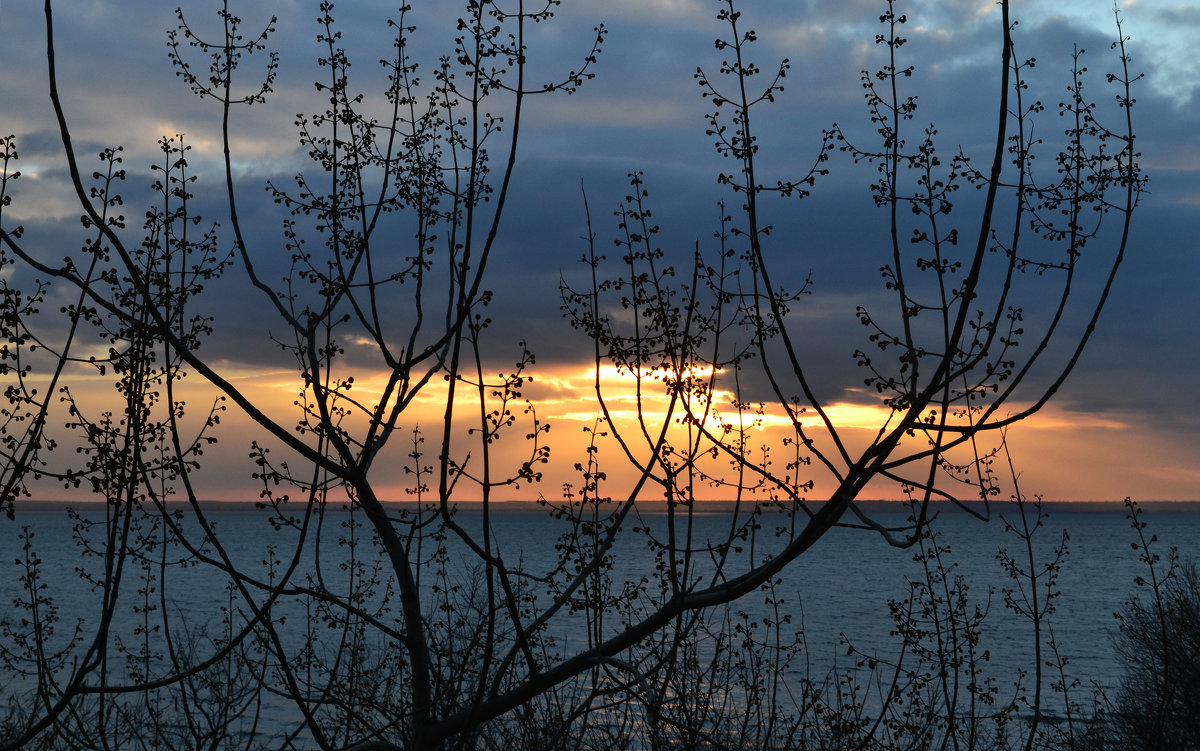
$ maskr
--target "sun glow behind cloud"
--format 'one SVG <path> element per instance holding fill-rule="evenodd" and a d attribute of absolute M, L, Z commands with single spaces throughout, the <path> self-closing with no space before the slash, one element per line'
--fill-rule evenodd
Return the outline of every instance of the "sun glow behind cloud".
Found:
<path fill-rule="evenodd" d="M 608 477 L 602 492 L 620 499 L 636 481 L 638 471 L 611 439 L 614 431 L 620 432 L 634 457 L 646 462 L 652 454 L 651 446 L 672 404 L 665 382 L 651 377 L 638 377 L 612 366 L 602 366 L 597 379 L 611 421 L 603 422 L 594 365 L 581 363 L 539 368 L 520 388 L 521 396 L 507 404 L 516 421 L 489 449 L 495 478 L 530 459 L 533 445 L 529 437 L 535 419 L 551 428 L 537 439 L 551 448 L 550 461 L 534 465 L 543 475 L 540 483 L 514 483 L 496 488 L 494 500 L 557 499 L 566 484 L 580 485 L 576 463 L 584 461 L 590 441 L 599 441 L 601 467 Z M 1059 500 L 1116 500 L 1149 487 L 1158 498 L 1186 498 L 1200 478 L 1182 447 L 1166 444 L 1134 416 L 1053 403 L 1009 432 L 1007 439 L 1018 469 L 1022 492 Z M 256 469 L 247 454 L 252 439 L 272 449 L 272 456 L 284 461 L 292 454 L 257 427 L 228 399 L 215 433 L 220 442 L 205 450 L 196 484 L 203 497 L 252 501 L 261 485 L 250 477 Z M 377 486 L 382 498 L 405 498 L 413 485 L 407 467 L 416 438 L 423 437 L 424 464 L 435 464 L 442 437 L 450 383 L 434 375 L 402 413 L 391 442 L 376 462 Z M 691 411 L 710 433 L 734 441 L 740 433 L 757 461 L 766 447 L 777 467 L 796 451 L 791 420 L 778 405 L 749 404 L 739 411 L 717 372 L 709 413 L 696 400 Z M 299 380 L 296 371 L 241 367 L 223 362 L 219 370 L 240 392 L 280 424 L 291 430 L 301 418 Z M 845 399 L 831 402 L 824 410 L 853 455 L 896 418 L 890 409 L 850 390 Z M 477 429 L 480 417 L 477 389 L 459 383 L 451 432 L 451 455 L 477 477 L 483 448 Z M 72 385 L 75 395 L 90 412 L 119 408 L 111 380 L 91 371 Z M 186 433 L 191 434 L 214 402 L 215 392 L 193 375 L 180 384 L 177 396 L 187 400 Z M 388 379 L 383 372 L 359 371 L 348 394 L 370 406 L 380 400 Z M 677 401 L 667 431 L 668 440 L 680 448 L 699 435 L 696 424 Z M 816 482 L 808 498 L 818 500 L 831 491 L 833 478 L 816 462 L 801 469 L 800 479 Z M 805 429 L 823 448 L 830 448 L 819 418 L 811 409 L 800 417 Z M 902 492 L 895 484 L 869 485 L 863 498 L 899 498 Z M 728 498 L 729 487 L 706 485 L 696 490 L 700 499 Z M 706 472 L 730 472 L 728 456 L 704 458 Z M 455 491 L 456 500 L 477 500 L 480 490 L 464 480 Z M 704 381 L 715 374 L 700 369 L 689 374 Z M 920 434 L 906 440 L 919 450 L 925 440 Z M 1087 472 L 1065 472 L 1066 467 L 1088 467 Z M 700 449 L 712 446 L 711 438 L 699 440 Z M 61 491 L 48 491 L 44 497 L 62 496 Z"/>
<path fill-rule="evenodd" d="M 664 413 L 670 407 L 671 399 L 662 380 L 648 375 L 641 378 L 627 370 L 606 364 L 599 369 L 599 386 L 610 417 L 618 421 L 631 421 Z M 602 412 L 597 405 L 597 371 L 593 365 L 576 370 L 567 370 L 539 379 L 542 386 L 559 393 L 557 398 L 541 399 L 541 406 L 551 409 L 546 416 L 556 419 L 591 422 Z M 740 412 L 733 406 L 737 400 L 736 395 L 727 389 L 718 387 L 713 389 L 709 407 L 727 418 L 738 415 L 738 422 L 748 429 L 791 428 L 794 420 L 780 409 L 752 404 Z M 893 411 L 881 404 L 869 404 L 839 401 L 822 406 L 826 414 L 836 425 L 848 428 L 876 429 L 887 423 Z M 821 418 L 810 408 L 799 417 L 804 426 L 820 424 Z M 715 375 L 710 367 L 689 371 L 689 377 L 706 380 Z M 691 408 L 694 413 L 703 411 L 704 404 L 697 404 Z M 681 412 L 685 406 L 678 405 L 676 411 Z"/>

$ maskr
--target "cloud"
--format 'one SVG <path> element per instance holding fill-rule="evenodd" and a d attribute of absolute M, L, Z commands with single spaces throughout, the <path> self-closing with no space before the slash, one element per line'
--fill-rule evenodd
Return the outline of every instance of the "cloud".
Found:
<path fill-rule="evenodd" d="M 607 0 L 605 11 L 612 18 L 631 18 L 646 21 L 696 23 L 697 17 L 706 18 L 711 14 L 712 5 L 702 0 Z"/>
<path fill-rule="evenodd" d="M 517 340 L 527 340 L 548 376 L 588 361 L 592 343 L 562 320 L 557 280 L 584 281 L 577 259 L 586 250 L 582 187 L 587 190 L 599 251 L 616 258 L 617 208 L 628 191 L 627 172 L 643 169 L 663 249 L 681 270 L 688 267 L 695 244 L 713 254 L 718 199 L 734 210 L 741 200 L 716 183 L 715 172 L 737 170 L 714 152 L 703 116 L 709 109 L 692 77 L 697 66 L 715 72 L 722 57 L 712 40 L 723 33 L 708 0 L 618 1 L 564 5 L 558 18 L 531 31 L 531 57 L 538 83 L 577 66 L 595 25 L 603 20 L 612 29 L 592 80 L 571 97 L 532 98 L 523 131 L 525 139 L 487 286 L 495 292 L 484 350 L 489 362 L 510 363 Z M 1194 380 L 1200 349 L 1191 285 L 1200 275 L 1197 216 L 1200 163 L 1194 140 L 1200 124 L 1194 93 L 1200 74 L 1192 48 L 1200 22 L 1194 3 L 1127 3 L 1122 10 L 1137 70 L 1148 72 L 1134 111 L 1144 163 L 1154 182 L 1133 225 L 1133 245 L 1091 347 L 1064 388 L 1064 410 L 1039 416 L 1043 449 L 1068 440 L 1069 425 L 1082 435 L 1063 455 L 1086 464 L 1094 434 L 1107 441 L 1142 440 L 1170 454 L 1168 469 L 1187 466 L 1176 454 L 1200 445 L 1200 434 L 1178 416 L 1200 411 Z M 219 108 L 188 93 L 166 61 L 163 31 L 176 23 L 171 7 L 147 0 L 119 3 L 92 0 L 81 7 L 59 5 L 60 71 L 77 150 L 89 166 L 104 145 L 126 144 L 128 215 L 143 212 L 158 137 L 186 132 L 197 175 L 195 209 L 221 224 L 222 248 L 232 246 L 220 165 Z M 873 206 L 869 187 L 875 168 L 837 152 L 808 200 L 763 199 L 763 217 L 775 227 L 767 243 L 778 282 L 794 290 L 812 273 L 815 293 L 795 306 L 791 320 L 819 397 L 846 410 L 879 409 L 855 390 L 862 380 L 850 356 L 867 335 L 853 313 L 858 304 L 884 315 L 895 309 L 878 271 L 891 257 L 886 214 Z M 884 63 L 876 0 L 768 0 L 743 8 L 745 24 L 760 31 L 752 56 L 766 69 L 785 56 L 793 65 L 777 103 L 754 110 L 761 177 L 768 182 L 804 174 L 819 151 L 821 130 L 836 122 L 864 144 L 876 142 L 858 75 Z M 910 11 L 903 54 L 917 72 L 901 83 L 920 100 L 905 136 L 916 139 L 930 122 L 939 128 L 939 151 L 947 160 L 958 148 L 985 160 L 992 149 L 999 56 L 996 5 L 988 0 L 923 2 Z M 268 178 L 284 182 L 301 169 L 320 175 L 296 142 L 294 116 L 325 106 L 312 82 L 318 77 L 315 13 L 297 2 L 281 8 L 276 43 L 285 65 L 267 104 L 236 112 L 232 130 L 241 214 L 256 264 L 268 283 L 280 283 L 290 259 L 279 232 L 284 213 L 262 191 Z M 27 224 L 26 240 L 47 258 L 60 258 L 83 242 L 46 94 L 40 13 L 29 4 L 6 3 L 0 79 L 0 133 L 18 133 L 23 176 L 4 220 Z M 1039 58 L 1030 83 L 1049 108 L 1036 127 L 1048 143 L 1039 164 L 1053 171 L 1051 147 L 1064 126 L 1054 111 L 1069 78 L 1070 56 L 1076 42 L 1088 49 L 1089 89 L 1105 107 L 1113 101 L 1102 76 L 1116 65 L 1108 46 L 1115 31 L 1104 2 L 1016 2 L 1018 53 Z M 216 317 L 217 332 L 203 347 L 226 367 L 289 373 L 289 356 L 264 341 L 285 332 L 269 301 L 235 267 L 195 303 Z M 390 37 L 374 2 L 338 3 L 357 89 L 377 97 L 386 76 L 376 59 L 389 53 Z M 437 59 L 452 41 L 457 7 L 426 3 L 413 12 L 421 28 L 411 41 L 427 86 Z M 380 236 L 397 259 L 409 252 L 411 229 L 398 219 Z M 383 305 L 397 331 L 409 320 L 410 290 L 402 287 Z M 1184 492 L 1144 457 L 1137 475 L 1166 494 Z M 979 197 L 964 189 L 949 220 L 968 227 Z M 1045 307 L 1049 287 L 1032 279 L 1023 302 L 1031 313 Z M 554 411 L 563 395 L 537 381 L 532 389 Z M 745 387 L 755 399 L 767 398 L 767 385 L 748 375 Z M 367 368 L 365 348 L 350 347 L 347 364 Z M 211 32 L 217 20 L 205 11 L 191 20 Z M 1078 290 L 1095 295 L 1097 279 L 1078 277 Z M 255 7 L 246 28 L 265 23 L 267 11 Z M 262 69 L 257 57 L 244 71 L 248 86 Z M 1117 463 L 1117 450 L 1107 445 L 1092 454 Z M 305 225 L 311 247 L 323 241 Z"/>
<path fill-rule="evenodd" d="M 544 104 L 536 103 L 530 107 L 530 117 L 538 122 L 540 128 L 560 126 L 586 126 L 590 128 L 640 128 L 670 126 L 681 126 L 693 113 L 693 109 L 677 101 L 634 95 L 620 95 L 613 97 L 580 97 L 578 101 L 560 98 L 547 100 Z"/>

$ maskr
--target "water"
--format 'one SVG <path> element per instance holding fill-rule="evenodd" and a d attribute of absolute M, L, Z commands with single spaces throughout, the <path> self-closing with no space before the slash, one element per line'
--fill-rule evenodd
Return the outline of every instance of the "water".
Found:
<path fill-rule="evenodd" d="M 807 670 L 815 674 L 852 663 L 847 649 L 887 659 L 900 648 L 888 600 L 902 600 L 923 574 L 912 549 L 891 548 L 877 535 L 864 530 L 834 529 L 786 570 L 775 591 L 805 634 Z M 1040 565 L 1051 559 L 1064 528 L 1069 532 L 1068 555 L 1059 573 L 1055 611 L 1049 620 L 1070 672 L 1084 686 L 1113 687 L 1121 676 L 1114 652 L 1115 614 L 1136 591 L 1135 578 L 1148 572 L 1131 543 L 1136 537 L 1119 506 L 1107 512 L 1079 512 L 1056 507 L 1034 540 Z M 1031 624 L 1004 607 L 1003 590 L 1015 585 L 996 559 L 1001 547 L 1023 557 L 1022 542 L 997 520 L 984 524 L 964 513 L 946 513 L 935 522 L 946 564 L 969 585 L 970 602 L 990 611 L 982 627 L 982 644 L 992 657 L 985 670 L 1002 686 L 1011 686 L 1020 670 L 1033 666 Z M 99 589 L 89 585 L 80 572 L 99 573 L 99 559 L 87 556 L 72 520 L 61 510 L 21 510 L 15 522 L 0 521 L 0 577 L 0 619 L 15 625 L 24 614 L 13 603 L 21 598 L 22 548 L 18 535 L 27 526 L 41 560 L 41 581 L 58 609 L 59 627 L 47 647 L 65 648 L 77 621 L 87 635 L 102 597 Z M 124 573 L 123 601 L 113 628 L 118 634 L 134 634 L 149 604 L 151 623 L 158 607 L 192 624 L 205 624 L 217 632 L 224 616 L 239 609 L 224 580 L 202 564 L 172 569 L 166 599 L 157 585 L 138 595 L 155 569 L 131 564 Z M 290 531 L 274 532 L 262 512 L 225 509 L 208 512 L 227 554 L 250 576 L 265 582 L 279 576 L 289 554 Z M 509 562 L 521 559 L 531 572 L 551 569 L 562 523 L 536 511 L 495 514 L 492 534 Z M 348 582 L 347 547 L 338 540 L 349 532 L 347 513 L 330 513 L 318 539 L 303 550 L 299 571 L 312 577 L 318 571 L 333 592 Z M 1165 565 L 1169 547 L 1178 547 L 1184 559 L 1200 551 L 1200 515 L 1159 510 L 1144 515 Z M 626 530 L 614 549 L 612 578 L 619 583 L 653 576 L 654 561 L 643 537 Z M 725 513 L 696 516 L 693 542 L 723 539 L 731 519 Z M 557 620 L 560 647 L 568 653 L 584 646 L 580 620 L 565 616 Z M 753 593 L 735 606 L 756 620 L 771 615 L 760 593 Z M 381 598 L 390 572 L 374 558 L 364 573 L 380 577 L 370 596 Z M 265 721 L 285 724 L 294 713 L 287 705 L 268 702 Z M 457 517 L 464 528 L 477 534 L 482 521 L 479 513 L 465 512 Z M 185 550 L 157 548 L 157 560 L 192 560 Z M 886 510 L 874 516 L 886 526 L 901 526 L 905 514 Z M 665 535 L 665 516 L 648 515 L 641 523 Z M 287 612 L 295 629 L 304 623 L 303 611 L 293 602 Z M 450 568 L 468 556 L 451 541 Z M 104 511 L 93 508 L 81 514 L 85 519 L 100 520 Z M 185 516 L 180 522 L 198 538 L 195 520 Z M 769 544 L 774 521 L 768 517 L 762 534 Z M 429 593 L 437 582 L 425 580 L 422 588 Z"/>

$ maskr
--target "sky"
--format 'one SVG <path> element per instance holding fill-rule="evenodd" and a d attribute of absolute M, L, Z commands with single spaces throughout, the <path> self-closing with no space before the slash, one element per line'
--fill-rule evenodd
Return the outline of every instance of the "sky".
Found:
<path fill-rule="evenodd" d="M 709 0 L 565 0 L 554 19 L 530 31 L 531 81 L 578 66 L 598 23 L 609 31 L 592 79 L 571 96 L 534 98 L 525 113 L 515 184 L 487 285 L 495 292 L 487 357 L 508 368 L 525 340 L 538 357 L 533 382 L 525 390 L 559 446 L 541 486 L 516 493 L 553 495 L 570 479 L 583 434 L 595 416 L 590 345 L 561 317 L 558 283 L 584 279 L 578 259 L 586 249 L 583 186 L 601 243 L 617 236 L 613 212 L 627 192 L 627 173 L 642 171 L 667 251 L 687 256 L 696 243 L 710 243 L 723 193 L 715 175 L 723 166 L 708 136 L 694 71 L 718 68 L 716 2 Z M 1200 500 L 1200 321 L 1194 288 L 1200 273 L 1200 64 L 1192 48 L 1200 33 L 1200 3 L 1124 0 L 1118 9 L 1140 81 L 1134 115 L 1150 189 L 1134 218 L 1128 256 L 1096 333 L 1077 369 L 1049 407 L 1008 435 L 1025 491 L 1063 500 Z M 189 93 L 168 62 L 165 31 L 177 25 L 172 5 L 146 0 L 75 0 L 56 9 L 60 83 L 80 154 L 92 157 L 104 146 L 123 144 L 132 200 L 162 135 L 186 134 L 199 182 L 197 202 L 216 218 L 221 212 L 219 110 Z M 862 387 L 852 355 L 866 337 L 854 314 L 857 304 L 884 304 L 878 269 L 886 241 L 886 217 L 871 205 L 871 168 L 836 154 L 809 199 L 768 202 L 763 213 L 773 224 L 784 282 L 796 285 L 811 274 L 814 291 L 795 316 L 821 395 L 851 427 L 879 419 L 879 402 Z M 756 123 L 769 180 L 805 172 L 819 148 L 822 129 L 837 123 L 850 133 L 869 137 L 871 128 L 859 76 L 882 63 L 875 36 L 882 3 L 865 0 L 745 0 L 737 6 L 759 37 L 754 53 L 766 69 L 785 56 L 791 63 L 785 90 Z M 0 134 L 16 134 L 23 176 L 8 219 L 26 225 L 26 243 L 57 258 L 79 245 L 80 237 L 47 92 L 44 19 L 40 2 L 0 0 Z M 935 0 L 908 8 L 906 59 L 916 72 L 906 83 L 920 98 L 915 124 L 935 124 L 942 153 L 962 150 L 986 159 L 996 104 L 999 7 L 986 0 Z M 317 25 L 313 2 L 234 3 L 248 30 L 279 17 L 271 47 L 280 53 L 281 73 L 266 103 L 239 113 L 233 127 L 235 167 L 247 198 L 248 225 L 269 269 L 279 246 L 279 215 L 257 187 L 303 169 L 293 116 L 313 108 Z M 1113 6 L 1106 0 L 1014 1 L 1018 55 L 1037 57 L 1030 90 L 1049 105 L 1039 124 L 1048 135 L 1062 132 L 1053 107 L 1067 89 L 1073 49 L 1083 48 L 1095 99 L 1110 110 L 1114 92 L 1104 91 L 1104 73 L 1115 69 Z M 284 415 L 295 397 L 295 374 L 267 337 L 280 328 L 236 268 L 207 292 L 207 304 L 222 315 L 205 351 L 231 380 Z M 336 3 L 336 15 L 363 91 L 378 91 L 382 79 L 374 62 L 390 50 L 386 5 L 366 1 Z M 231 413 L 222 442 L 210 454 L 206 496 L 239 499 L 249 492 L 246 446 Z M 414 1 L 414 54 L 430 68 L 454 36 L 456 3 Z M 216 30 L 213 2 L 188 1 L 182 11 L 200 29 Z M 415 407 L 413 421 L 437 424 L 436 393 L 431 389 L 426 413 Z M 1098 279 L 1083 275 L 1079 294 L 1096 294 Z M 612 394 L 628 387 L 610 372 Z M 369 369 L 359 376 L 362 389 L 371 388 Z"/>

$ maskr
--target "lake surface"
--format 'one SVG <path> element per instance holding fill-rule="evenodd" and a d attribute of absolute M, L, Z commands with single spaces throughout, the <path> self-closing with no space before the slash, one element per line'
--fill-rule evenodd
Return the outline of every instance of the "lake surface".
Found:
<path fill-rule="evenodd" d="M 786 570 L 777 592 L 805 633 L 810 670 L 819 672 L 846 662 L 847 641 L 861 652 L 887 657 L 899 649 L 888 607 L 889 599 L 903 599 L 922 571 L 911 550 L 890 547 L 876 534 L 864 530 L 834 529 Z M 1071 674 L 1085 685 L 1114 686 L 1121 670 L 1114 658 L 1115 613 L 1138 590 L 1134 578 L 1148 573 L 1132 543 L 1136 538 L 1122 507 L 1115 504 L 1105 511 L 1079 511 L 1056 504 L 1035 540 L 1038 559 L 1047 562 L 1067 529 L 1069 553 L 1058 577 L 1056 609 L 1050 620 Z M 940 542 L 948 548 L 945 559 L 969 587 L 972 601 L 989 610 L 982 631 L 982 647 L 991 653 L 988 671 L 1000 685 L 1011 685 L 1018 671 L 1033 664 L 1029 623 L 1004 607 L 1003 590 L 1014 585 L 996 558 L 1002 547 L 1023 556 L 1022 542 L 996 518 L 986 524 L 964 513 L 944 513 L 935 523 Z M 97 559 L 85 556 L 71 519 L 60 509 L 22 509 L 14 521 L 0 520 L 0 620 L 20 617 L 11 605 L 20 592 L 21 529 L 28 528 L 41 561 L 41 578 L 59 608 L 62 625 L 93 614 L 100 595 L 80 574 L 96 571 Z M 260 512 L 223 508 L 209 512 L 230 557 L 263 578 L 270 577 L 271 543 L 287 549 Z M 519 511 L 494 515 L 494 533 L 510 562 L 521 555 L 527 567 L 539 571 L 554 564 L 554 544 L 563 524 L 539 512 Z M 176 572 L 168 607 L 194 622 L 214 622 L 230 600 L 224 582 L 201 565 Z M 1159 509 L 1143 513 L 1165 571 L 1169 548 L 1177 547 L 1183 560 L 1200 555 L 1200 514 Z M 654 571 L 653 560 L 642 536 L 625 534 L 614 549 L 614 580 L 635 580 Z M 694 538 L 720 539 L 730 524 L 727 513 L 697 515 Z M 336 573 L 346 549 L 332 535 L 319 546 L 323 570 Z M 766 614 L 761 596 L 753 593 L 736 606 L 760 617 Z M 886 525 L 901 526 L 906 515 L 900 511 L 881 511 L 874 516 Z M 464 527 L 477 528 L 482 517 L 466 510 L 457 517 Z M 568 653 L 577 636 L 566 619 L 562 639 Z M 130 570 L 125 587 L 133 598 L 137 571 Z M 651 527 L 665 523 L 665 517 L 650 514 L 643 521 Z M 83 518 L 102 519 L 103 509 L 85 509 Z M 1011 519 L 1015 509 L 998 503 L 995 510 Z M 117 630 L 129 633 L 136 623 L 116 623 Z M 133 610 L 124 610 L 123 619 L 135 618 Z"/>

